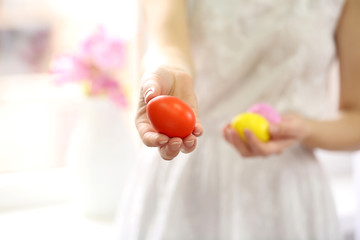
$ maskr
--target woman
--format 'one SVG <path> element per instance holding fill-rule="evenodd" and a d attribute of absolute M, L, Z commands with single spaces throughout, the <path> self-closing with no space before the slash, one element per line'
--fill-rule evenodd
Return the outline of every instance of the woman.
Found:
<path fill-rule="evenodd" d="M 351 150 L 360 148 L 360 99 L 357 95 L 360 89 L 360 27 L 360 2 L 356 0 L 278 0 L 264 1 L 228 0 L 224 1 L 210 0 L 143 0 L 142 4 L 146 19 L 149 36 L 149 44 L 145 62 L 145 73 L 142 79 L 138 112 L 136 118 L 136 125 L 142 140 L 149 147 L 133 178 L 124 200 L 120 217 L 122 239 L 312 239 L 327 240 L 340 238 L 337 220 L 331 195 L 324 174 L 312 151 L 313 147 L 334 150 Z M 175 95 L 187 102 L 197 115 L 197 123 L 193 134 L 183 139 L 173 138 L 157 133 L 150 125 L 146 115 L 146 103 L 157 95 Z M 282 123 L 270 126 L 271 142 L 263 143 L 256 139 L 252 133 L 247 131 L 245 144 L 227 122 L 255 102 L 267 102 L 284 114 Z M 332 64 L 337 57 L 340 63 L 340 86 L 339 109 L 342 113 L 335 118 L 336 106 L 330 100 L 328 92 L 328 77 Z"/>

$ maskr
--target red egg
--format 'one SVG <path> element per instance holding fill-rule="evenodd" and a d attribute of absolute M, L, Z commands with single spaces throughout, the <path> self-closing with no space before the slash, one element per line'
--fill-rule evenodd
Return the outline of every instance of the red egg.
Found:
<path fill-rule="evenodd" d="M 195 115 L 193 111 L 185 102 L 178 98 L 173 96 L 162 95 L 156 97 L 149 101 L 147 105 L 147 114 L 150 121 L 155 130 L 170 137 L 178 137 L 183 138 L 191 134 L 195 127 L 196 120 Z"/>

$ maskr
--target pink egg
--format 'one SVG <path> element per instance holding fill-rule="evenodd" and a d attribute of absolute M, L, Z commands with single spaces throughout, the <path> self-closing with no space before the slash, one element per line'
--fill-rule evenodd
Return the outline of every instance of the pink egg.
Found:
<path fill-rule="evenodd" d="M 248 112 L 256 113 L 261 115 L 267 119 L 270 123 L 275 124 L 281 122 L 281 117 L 274 108 L 273 109 L 270 105 L 263 103 L 258 103 L 249 107 Z"/>

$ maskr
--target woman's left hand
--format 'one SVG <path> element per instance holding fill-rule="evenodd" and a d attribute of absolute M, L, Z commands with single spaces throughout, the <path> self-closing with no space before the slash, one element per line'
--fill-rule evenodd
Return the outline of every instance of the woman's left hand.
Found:
<path fill-rule="evenodd" d="M 230 143 L 243 157 L 247 157 L 268 156 L 276 154 L 280 154 L 286 149 L 300 142 L 307 137 L 309 131 L 308 128 L 307 120 L 297 115 L 286 115 L 282 117 L 282 122 L 277 124 L 271 124 L 269 128 L 270 138 L 269 142 L 263 142 L 258 139 L 250 130 L 245 130 L 244 134 L 246 138 L 246 142 L 242 140 L 235 129 L 230 126 L 230 124 L 226 125 L 223 129 L 223 134 L 226 141 Z"/>

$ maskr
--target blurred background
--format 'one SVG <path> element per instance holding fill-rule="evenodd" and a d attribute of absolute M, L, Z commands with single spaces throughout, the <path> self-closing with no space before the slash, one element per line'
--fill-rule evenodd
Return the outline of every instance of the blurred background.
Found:
<path fill-rule="evenodd" d="M 123 185 L 128 173 L 135 163 L 137 138 L 133 131 L 133 98 L 137 83 L 135 74 L 136 48 L 136 1 L 114 0 L 91 1 L 79 0 L 0 0 L 0 240 L 36 239 L 40 240 L 59 239 L 112 239 L 114 217 Z M 79 47 L 83 41 L 96 32 L 100 25 L 114 38 L 122 41 L 125 61 L 116 76 L 126 92 L 127 106 L 118 106 L 104 96 L 87 96 L 78 84 L 56 84 L 48 69 L 53 60 L 64 54 L 73 54 Z"/>
<path fill-rule="evenodd" d="M 137 1 L 115 0 L 90 1 L 80 0 L 0 0 L 0 240 L 36 239 L 40 240 L 75 239 L 112 239 L 116 231 L 114 220 L 118 203 L 127 175 L 136 164 L 139 141 L 132 123 L 138 78 L 136 64 L 138 60 L 136 39 L 140 36 L 137 30 Z M 96 31 L 99 26 L 103 27 L 113 36 L 123 42 L 125 61 L 116 76 L 123 87 L 127 101 L 126 106 L 118 106 L 102 95 L 87 95 L 78 84 L 66 84 L 62 86 L 57 85 L 48 70 L 52 61 L 63 54 L 75 52 L 81 42 Z M 328 174 L 335 199 L 344 238 L 353 240 L 360 226 L 356 227 L 357 212 L 356 183 L 358 176 L 356 159 L 360 160 L 359 154 L 351 152 L 334 152 L 318 151 L 317 153 Z"/>

